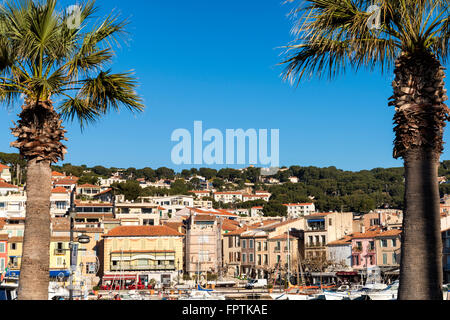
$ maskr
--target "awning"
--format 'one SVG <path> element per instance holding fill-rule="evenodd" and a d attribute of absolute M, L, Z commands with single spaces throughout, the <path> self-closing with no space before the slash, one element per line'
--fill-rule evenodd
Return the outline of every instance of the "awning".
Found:
<path fill-rule="evenodd" d="M 104 280 L 102 281 L 111 281 L 116 280 L 114 281 L 127 280 L 136 280 L 137 278 L 137 274 L 118 274 L 114 275 L 104 275 L 102 279 Z"/>
<path fill-rule="evenodd" d="M 64 277 L 69 277 L 70 275 L 70 271 L 66 270 L 53 270 L 51 271 L 50 272 L 50 276 L 51 278 Z"/>
<path fill-rule="evenodd" d="M 308 223 L 311 222 L 325 222 L 325 219 L 311 219 L 306 221 L 308 221 Z"/>
<path fill-rule="evenodd" d="M 67 270 L 53 270 L 49 272 L 49 276 L 52 278 L 56 278 L 61 276 L 68 277 L 70 276 L 70 272 Z M 20 271 L 8 271 L 5 276 L 6 277 L 19 277 L 20 275 Z"/>

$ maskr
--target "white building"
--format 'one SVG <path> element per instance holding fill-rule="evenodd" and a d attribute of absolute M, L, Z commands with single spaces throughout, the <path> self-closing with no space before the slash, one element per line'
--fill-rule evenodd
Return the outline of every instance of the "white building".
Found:
<path fill-rule="evenodd" d="M 2 179 L 7 182 L 11 182 L 11 177 L 10 168 L 8 166 L 1 164 L 0 165 L 0 179 Z"/>
<path fill-rule="evenodd" d="M 299 203 L 297 204 L 285 204 L 283 205 L 287 207 L 287 210 L 288 218 L 292 218 L 294 219 L 298 218 L 302 216 L 308 216 L 316 211 L 314 203 Z"/>
<path fill-rule="evenodd" d="M 252 218 L 257 217 L 262 217 L 263 215 L 263 207 L 259 206 L 257 207 L 252 207 L 250 212 L 252 213 L 250 215 Z"/>
<path fill-rule="evenodd" d="M 242 202 L 243 200 L 243 193 L 241 192 L 217 192 L 215 193 L 214 194 L 214 199 L 216 202 L 229 203 Z"/>
<path fill-rule="evenodd" d="M 0 195 L 4 195 L 3 196 L 10 194 L 19 192 L 19 187 L 12 185 L 3 181 L 0 181 Z"/>

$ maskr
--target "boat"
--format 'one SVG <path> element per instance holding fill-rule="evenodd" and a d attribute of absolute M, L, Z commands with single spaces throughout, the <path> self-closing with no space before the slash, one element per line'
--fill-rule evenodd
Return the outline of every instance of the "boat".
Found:
<path fill-rule="evenodd" d="M 17 300 L 17 294 L 18 284 L 14 283 L 8 283 L 10 284 L 2 283 L 0 286 L 0 301 L 8 301 Z"/>
<path fill-rule="evenodd" d="M 369 296 L 371 300 L 397 300 L 399 284 L 399 281 L 395 281 L 392 285 L 388 286 L 384 289 L 380 290 L 372 290 L 368 291 L 367 295 Z"/>
<path fill-rule="evenodd" d="M 192 290 L 187 294 L 189 295 L 181 297 L 177 300 L 226 300 L 225 296 L 220 294 L 219 294 L 213 290 L 209 289 L 205 289 L 198 285 L 196 290 Z"/>
<path fill-rule="evenodd" d="M 362 287 L 358 286 L 351 288 L 347 285 L 343 285 L 336 290 L 324 290 L 324 293 L 326 300 L 354 300 L 359 298 L 366 294 L 366 289 L 365 291 Z"/>

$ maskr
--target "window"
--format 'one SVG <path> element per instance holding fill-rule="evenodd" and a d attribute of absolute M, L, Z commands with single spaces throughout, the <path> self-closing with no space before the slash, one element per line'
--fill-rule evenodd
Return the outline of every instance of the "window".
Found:
<path fill-rule="evenodd" d="M 264 241 L 264 251 L 267 251 L 268 250 L 268 246 L 267 241 Z"/>
<path fill-rule="evenodd" d="M 6 248 L 5 243 L 1 242 L 3 243 L 0 243 L 0 253 L 4 253 L 6 252 Z M 5 269 L 1 269 L 0 272 L 1 272 Z"/>
<path fill-rule="evenodd" d="M 332 223 L 332 219 L 329 219 L 329 226 L 330 226 L 334 225 Z"/>
<path fill-rule="evenodd" d="M 229 237 L 228 240 L 228 246 L 229 248 L 233 248 L 233 237 Z"/>
<path fill-rule="evenodd" d="M 396 239 L 392 239 L 392 246 L 395 248 L 397 245 L 397 240 Z"/>
<path fill-rule="evenodd" d="M 258 255 L 258 265 L 262 265 L 262 256 L 260 255 Z"/>
<path fill-rule="evenodd" d="M 249 254 L 249 262 L 252 263 L 254 262 L 254 259 L 253 254 Z"/>
<path fill-rule="evenodd" d="M 59 210 L 64 210 L 66 207 L 66 202 L 62 201 L 56 201 L 56 208 Z"/>
<path fill-rule="evenodd" d="M 242 240 L 242 248 L 245 249 L 246 247 L 246 240 Z"/>
<path fill-rule="evenodd" d="M 10 246 L 11 250 L 17 250 L 17 244 L 15 243 L 11 243 L 11 248 Z"/>
<path fill-rule="evenodd" d="M 388 262 L 387 261 L 387 254 L 383 254 L 383 263 L 385 266 Z"/>
<path fill-rule="evenodd" d="M 326 236 L 324 235 L 322 235 L 322 245 L 325 245 L 326 243 Z"/>
<path fill-rule="evenodd" d="M 393 264 L 398 264 L 398 255 L 395 253 L 394 252 L 392 258 Z"/>
<path fill-rule="evenodd" d="M 245 263 L 246 261 L 246 254 L 242 254 L 242 262 Z"/>
<path fill-rule="evenodd" d="M 381 239 L 381 247 L 386 248 L 388 247 L 387 240 L 383 239 L 382 241 Z"/>
<path fill-rule="evenodd" d="M 257 242 L 257 251 L 261 251 L 262 247 L 261 242 Z"/>
<path fill-rule="evenodd" d="M 374 241 L 370 241 L 369 244 L 369 250 L 375 250 L 375 245 Z"/>
<path fill-rule="evenodd" d="M 200 251 L 199 254 L 199 261 L 202 262 L 208 262 L 209 260 L 209 252 L 207 251 Z"/>
<path fill-rule="evenodd" d="M 268 263 L 268 256 L 266 253 L 264 256 L 264 265 L 267 265 Z"/>
<path fill-rule="evenodd" d="M 254 245 L 254 240 L 249 240 L 249 248 L 252 249 L 253 249 Z"/>
<path fill-rule="evenodd" d="M 1 272 L 4 273 L 2 272 L 6 269 L 6 265 L 5 258 L 0 258 L 0 272 Z"/>
<path fill-rule="evenodd" d="M 96 263 L 92 263 L 88 262 L 87 264 L 86 262 L 86 274 L 95 274 L 96 268 Z"/>
<path fill-rule="evenodd" d="M 353 255 L 353 265 L 360 265 L 360 257 L 359 255 L 355 255 L 354 257 Z"/>

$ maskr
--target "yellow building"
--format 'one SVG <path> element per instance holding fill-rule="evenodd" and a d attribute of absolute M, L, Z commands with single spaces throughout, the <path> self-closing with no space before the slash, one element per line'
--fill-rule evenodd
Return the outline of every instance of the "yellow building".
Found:
<path fill-rule="evenodd" d="M 50 249 L 49 274 L 51 281 L 67 280 L 68 274 L 69 276 L 70 264 L 69 237 L 51 237 Z M 19 276 L 21 264 L 23 247 L 23 237 L 11 237 L 8 241 L 9 248 L 8 249 L 8 266 L 10 276 Z"/>
<path fill-rule="evenodd" d="M 149 284 L 154 280 L 157 284 L 168 286 L 177 282 L 179 274 L 183 267 L 183 239 L 184 235 L 173 229 L 166 226 L 120 226 L 110 231 L 104 236 L 102 263 L 103 261 L 103 284 L 118 283 L 127 285 L 141 281 L 142 284 Z"/>

